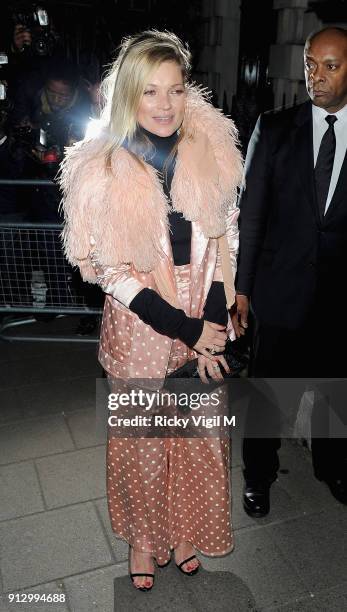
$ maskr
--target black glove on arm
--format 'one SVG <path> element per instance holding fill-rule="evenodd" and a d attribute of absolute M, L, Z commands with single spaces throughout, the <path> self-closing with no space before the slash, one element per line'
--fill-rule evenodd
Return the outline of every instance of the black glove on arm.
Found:
<path fill-rule="evenodd" d="M 135 297 L 130 304 L 129 309 L 138 315 L 140 319 L 151 326 L 157 332 L 172 338 L 178 338 L 191 349 L 195 345 L 202 333 L 204 323 L 203 319 L 188 317 L 183 310 L 173 307 L 156 292 L 148 288 L 144 288 Z"/>

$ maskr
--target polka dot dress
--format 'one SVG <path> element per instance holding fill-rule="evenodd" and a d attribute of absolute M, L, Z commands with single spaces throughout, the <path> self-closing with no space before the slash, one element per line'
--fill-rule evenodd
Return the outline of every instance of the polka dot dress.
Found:
<path fill-rule="evenodd" d="M 107 444 L 107 500 L 112 529 L 117 536 L 124 539 L 137 550 L 151 553 L 160 565 L 166 563 L 170 556 L 170 551 L 181 542 L 188 541 L 198 550 L 207 555 L 216 556 L 225 554 L 233 549 L 230 509 L 230 496 L 229 439 L 212 437 L 176 438 L 114 437 L 109 428 Z M 189 266 L 180 266 L 176 271 L 180 299 L 187 313 L 189 306 Z M 187 360 L 187 347 L 178 340 L 174 340 L 168 370 L 174 370 Z M 114 382 L 109 378 L 111 389 Z"/>

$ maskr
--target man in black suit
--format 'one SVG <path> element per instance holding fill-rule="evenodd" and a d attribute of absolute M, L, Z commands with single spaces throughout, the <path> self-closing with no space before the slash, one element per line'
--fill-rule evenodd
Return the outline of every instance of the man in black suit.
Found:
<path fill-rule="evenodd" d="M 245 172 L 245 184 L 240 201 L 240 251 L 238 268 L 236 310 L 233 319 L 238 337 L 245 332 L 250 301 L 255 321 L 252 376 L 273 378 L 330 377 L 347 377 L 347 312 L 346 308 L 347 234 L 347 31 L 341 28 L 327 28 L 307 38 L 304 53 L 305 78 L 310 101 L 290 109 L 262 114 L 258 120 L 248 147 Z M 270 506 L 269 489 L 276 477 L 279 464 L 277 452 L 281 441 L 274 436 L 252 437 L 248 434 L 243 443 L 245 487 L 243 501 L 245 511 L 251 516 L 260 517 L 268 513 Z M 318 433 L 312 440 L 313 469 L 316 477 L 326 482 L 334 496 L 342 503 L 347 504 L 347 441 L 343 438 L 330 438 Z M 268 412 L 269 421 L 274 422 L 270 406 L 250 406 L 248 424 L 250 432 L 257 420 Z"/>

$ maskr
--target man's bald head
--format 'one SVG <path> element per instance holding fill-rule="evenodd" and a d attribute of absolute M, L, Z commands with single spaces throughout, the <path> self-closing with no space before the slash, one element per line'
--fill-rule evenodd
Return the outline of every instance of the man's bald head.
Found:
<path fill-rule="evenodd" d="M 306 40 L 304 53 L 305 69 L 305 75 L 307 90 L 313 104 L 323 108 L 329 113 L 334 113 L 341 109 L 347 102 L 347 30 L 339 27 L 328 27 L 310 35 Z"/>
<path fill-rule="evenodd" d="M 347 44 L 347 30 L 343 28 L 339 27 L 334 27 L 330 26 L 320 30 L 316 32 L 312 32 L 307 38 L 305 44 L 305 48 L 310 43 L 315 40 L 320 38 L 322 39 L 327 38 L 331 39 L 334 38 L 338 39 L 343 43 Z"/>

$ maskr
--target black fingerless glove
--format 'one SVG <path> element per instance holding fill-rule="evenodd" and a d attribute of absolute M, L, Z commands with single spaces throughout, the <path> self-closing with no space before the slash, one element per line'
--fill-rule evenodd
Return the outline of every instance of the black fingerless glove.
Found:
<path fill-rule="evenodd" d="M 183 311 L 172 306 L 155 291 L 144 287 L 135 297 L 129 305 L 129 309 L 138 315 L 141 320 L 150 325 L 153 329 L 159 333 L 174 339 L 178 338 L 189 347 L 192 349 L 200 337 L 202 333 L 204 323 L 203 319 L 188 317 Z"/>

